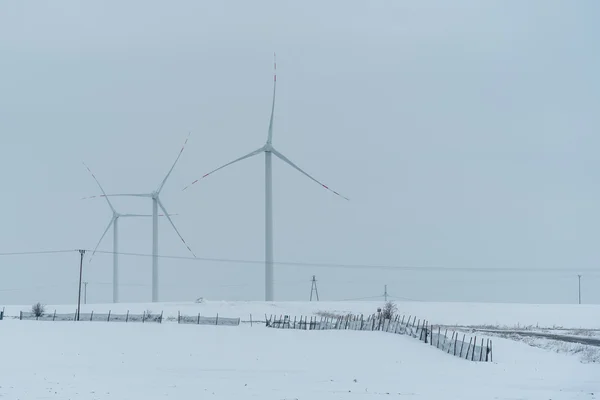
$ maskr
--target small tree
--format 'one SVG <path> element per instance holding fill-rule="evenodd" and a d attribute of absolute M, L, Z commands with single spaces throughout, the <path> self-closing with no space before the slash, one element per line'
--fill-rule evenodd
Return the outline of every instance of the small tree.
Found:
<path fill-rule="evenodd" d="M 382 311 L 382 317 L 385 319 L 390 319 L 390 320 L 395 316 L 397 312 L 397 308 L 396 304 L 392 301 L 389 301 L 385 303 L 385 304 Z"/>
<path fill-rule="evenodd" d="M 32 312 L 36 318 L 38 318 L 44 315 L 45 311 L 45 306 L 39 302 L 32 306 Z"/>

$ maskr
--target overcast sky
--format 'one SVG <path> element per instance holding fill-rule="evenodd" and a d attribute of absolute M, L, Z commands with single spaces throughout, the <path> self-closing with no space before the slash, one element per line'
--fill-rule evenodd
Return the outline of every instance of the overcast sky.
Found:
<path fill-rule="evenodd" d="M 275 261 L 423 268 L 416 270 L 275 265 L 275 299 L 308 300 L 311 275 L 317 276 L 321 299 L 336 300 L 382 295 L 384 283 L 393 296 L 422 300 L 576 303 L 578 273 L 582 274 L 583 301 L 600 303 L 600 219 L 599 102 L 600 98 L 599 5 L 594 1 L 461 1 L 447 2 L 355 1 L 311 2 L 265 1 L 177 1 L 27 2 L 12 0 L 0 4 L 0 163 L 2 174 L 0 252 L 93 248 L 110 220 L 111 212 L 103 199 L 80 200 L 99 191 L 81 162 L 85 160 L 108 192 L 150 192 L 159 186 L 189 133 L 190 141 L 160 197 L 183 235 L 199 257 L 262 261 L 264 257 L 264 155 L 257 156 L 213 175 L 183 193 L 182 188 L 212 169 L 265 144 L 271 103 L 273 51 L 277 51 L 278 87 L 273 146 L 305 170 L 351 199 L 346 203 L 274 158 Z M 161 300 L 258 300 L 264 297 L 264 264 L 161 259 Z M 67 303 L 76 301 L 79 253 L 0 257 L 0 304 Z M 122 301 L 150 301 L 151 258 L 121 256 Z M 112 255 L 97 255 L 83 264 L 89 302 L 111 301 Z M 150 254 L 152 249 L 150 218 L 120 220 L 120 251 Z M 165 220 L 160 220 L 159 253 L 186 257 L 190 255 Z M 120 212 L 151 213 L 150 199 L 120 199 L 113 202 Z M 111 231 L 99 248 L 112 251 Z"/>

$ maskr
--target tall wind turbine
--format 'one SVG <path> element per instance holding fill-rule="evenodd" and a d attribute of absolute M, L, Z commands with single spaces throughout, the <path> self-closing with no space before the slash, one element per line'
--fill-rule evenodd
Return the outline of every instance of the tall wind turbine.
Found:
<path fill-rule="evenodd" d="M 104 197 L 112 212 L 112 217 L 108 225 L 100 238 L 89 259 L 90 264 L 98 248 L 111 226 L 113 227 L 113 303 L 118 303 L 119 299 L 118 286 L 118 263 L 119 259 L 118 248 L 118 222 L 120 217 L 150 217 L 153 215 L 131 214 L 122 214 L 116 211 L 116 210 L 106 195 L 106 193 L 96 177 L 89 167 L 84 162 L 84 165 L 102 192 L 102 196 L 90 196 L 83 199 L 90 199 L 100 197 Z"/>
<path fill-rule="evenodd" d="M 119 194 L 101 195 L 104 197 L 112 197 L 116 196 L 135 197 L 150 198 L 152 202 L 153 240 L 152 251 L 152 302 L 158 302 L 159 297 L 158 284 L 159 277 L 158 272 L 158 210 L 159 206 L 161 209 L 180 239 L 193 256 L 196 258 L 196 256 L 179 232 L 166 209 L 162 203 L 159 196 L 164 186 L 174 169 L 189 139 L 189 133 L 175 161 L 165 177 L 157 189 L 151 193 Z"/>
<path fill-rule="evenodd" d="M 206 174 L 183 189 L 184 190 L 215 172 L 245 159 L 252 157 L 261 153 L 265 153 L 265 301 L 274 301 L 273 274 L 273 225 L 272 206 L 273 202 L 272 193 L 272 155 L 274 155 L 308 178 L 334 194 L 347 200 L 348 198 L 335 191 L 311 176 L 274 148 L 272 144 L 273 134 L 273 124 L 276 93 L 276 60 L 274 63 L 274 81 L 272 107 L 266 143 L 260 148 L 230 162 Z"/>

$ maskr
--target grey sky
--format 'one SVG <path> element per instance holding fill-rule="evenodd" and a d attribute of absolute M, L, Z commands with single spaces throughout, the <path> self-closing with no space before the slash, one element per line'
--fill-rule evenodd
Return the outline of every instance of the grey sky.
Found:
<path fill-rule="evenodd" d="M 260 260 L 264 257 L 264 156 L 259 156 L 222 171 L 183 193 L 180 189 L 209 170 L 261 146 L 266 138 L 272 89 L 272 52 L 278 53 L 278 91 L 273 144 L 299 166 L 352 199 L 342 201 L 274 159 L 275 260 L 285 261 L 435 267 L 520 268 L 569 268 L 573 273 L 415 272 L 276 266 L 276 300 L 307 299 L 312 273 L 317 275 L 322 298 L 334 300 L 376 296 L 386 283 L 393 295 L 424 300 L 557 302 L 575 302 L 578 270 L 598 267 L 599 136 L 600 62 L 598 21 L 600 8 L 594 1 L 471 1 L 445 2 L 345 1 L 327 2 L 236 1 L 209 3 L 188 0 L 168 3 L 155 1 L 51 2 L 2 1 L 0 8 L 0 141 L 4 214 L 0 235 L 0 252 L 92 248 L 110 219 L 109 209 L 101 200 L 83 201 L 79 198 L 99 193 L 80 161 L 86 161 L 108 192 L 149 192 L 157 187 L 173 162 L 188 132 L 193 132 L 187 148 L 161 197 L 185 238 L 200 257 Z M 162 300 L 263 298 L 263 265 L 160 260 Z M 76 289 L 78 254 L 1 257 L 0 303 L 73 302 Z M 150 258 L 121 257 L 122 301 L 150 300 Z M 92 302 L 109 302 L 112 258 L 102 254 L 85 267 Z M 121 251 L 151 253 L 151 220 L 121 220 Z M 187 256 L 186 250 L 166 223 L 161 220 L 159 246 L 162 254 Z M 586 272 L 582 282 L 585 302 L 600 302 L 600 276 Z M 121 212 L 151 213 L 149 199 L 114 201 Z M 112 250 L 111 234 L 100 248 Z"/>

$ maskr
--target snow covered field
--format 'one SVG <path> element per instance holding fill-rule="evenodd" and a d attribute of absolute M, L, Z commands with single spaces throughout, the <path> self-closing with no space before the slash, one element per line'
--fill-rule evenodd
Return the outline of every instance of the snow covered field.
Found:
<path fill-rule="evenodd" d="M 600 305 L 552 305 L 484 303 L 397 302 L 399 313 L 409 315 L 428 320 L 433 324 L 447 325 L 525 327 L 554 328 L 558 327 L 574 329 L 600 329 Z M 264 320 L 264 315 L 285 314 L 296 316 L 304 315 L 309 316 L 321 311 L 343 314 L 354 313 L 373 314 L 379 306 L 383 306 L 383 301 L 343 302 L 243 302 L 207 301 L 200 304 L 191 302 L 179 303 L 94 304 L 82 305 L 82 312 L 93 312 L 104 313 L 110 310 L 114 313 L 124 313 L 128 310 L 133 313 L 142 313 L 148 310 L 157 313 L 164 311 L 165 317 L 176 316 L 179 310 L 182 314 L 195 315 L 199 313 L 205 316 L 239 317 L 243 320 L 248 320 L 251 313 L 254 320 Z M 9 317 L 18 315 L 20 311 L 29 311 L 31 305 L 23 306 L 6 306 L 6 313 Z M 48 305 L 46 311 L 75 312 L 75 305 L 56 306 Z"/>
<path fill-rule="evenodd" d="M 428 399 L 554 399 L 596 399 L 600 390 L 600 365 L 579 363 L 575 357 L 553 353 L 508 340 L 495 339 L 495 363 L 474 363 L 453 357 L 409 337 L 378 332 L 277 330 L 258 326 L 224 327 L 168 324 L 130 324 L 86 322 L 42 322 L 8 319 L 0 323 L 3 351 L 0 366 L 0 397 L 8 399 L 75 399 L 90 400 L 119 399 L 225 399 L 298 400 L 403 398 Z"/>

